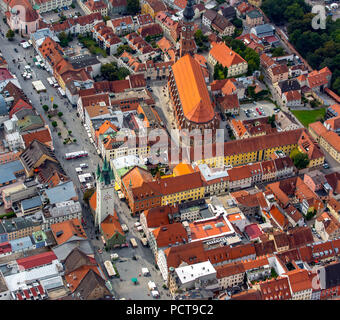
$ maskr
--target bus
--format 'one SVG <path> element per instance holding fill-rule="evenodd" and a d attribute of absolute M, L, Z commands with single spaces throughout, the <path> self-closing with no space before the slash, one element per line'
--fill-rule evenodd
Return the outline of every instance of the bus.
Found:
<path fill-rule="evenodd" d="M 78 151 L 76 152 L 66 153 L 65 155 L 65 159 L 68 160 L 75 159 L 83 157 L 87 157 L 88 156 L 88 152 L 86 151 Z"/>
<path fill-rule="evenodd" d="M 106 269 L 107 273 L 110 278 L 114 277 L 116 274 L 116 273 L 111 262 L 112 261 L 106 260 L 104 263 L 104 265 Z"/>
<path fill-rule="evenodd" d="M 133 238 L 131 238 L 130 241 L 133 248 L 139 247 L 138 246 L 136 240 Z"/>

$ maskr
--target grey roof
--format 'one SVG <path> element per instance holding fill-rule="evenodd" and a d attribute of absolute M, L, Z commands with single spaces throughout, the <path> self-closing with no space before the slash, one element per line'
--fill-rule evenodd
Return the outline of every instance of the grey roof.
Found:
<path fill-rule="evenodd" d="M 318 270 L 319 275 L 320 279 L 320 285 L 322 289 L 327 289 L 340 285 L 340 263 L 335 263 L 325 266 Z"/>
<path fill-rule="evenodd" d="M 12 251 L 16 251 L 26 249 L 32 246 L 33 246 L 33 242 L 31 238 L 32 237 L 27 236 L 25 237 L 9 241 L 11 245 L 12 249 Z"/>
<path fill-rule="evenodd" d="M 13 232 L 18 230 L 30 227 L 37 225 L 39 225 L 39 223 L 33 223 L 31 220 L 23 218 L 24 217 L 18 217 L 16 218 L 4 220 L 3 219 L 2 224 L 5 229 L 7 233 Z"/>
<path fill-rule="evenodd" d="M 228 7 L 226 7 L 222 9 L 222 14 L 225 18 L 229 18 L 237 16 L 236 15 L 236 9 L 234 7 L 230 6 Z"/>
<path fill-rule="evenodd" d="M 42 202 L 40 196 L 37 196 L 32 198 L 23 200 L 21 203 L 23 210 L 28 210 L 36 207 L 40 207 L 42 204 Z"/>
<path fill-rule="evenodd" d="M 78 238 L 79 239 L 70 240 L 60 245 L 56 246 L 52 249 L 56 256 L 58 257 L 59 261 L 64 261 L 73 249 L 77 248 L 81 251 L 87 255 L 89 255 L 94 254 L 93 250 L 92 250 L 90 242 L 86 239 Z"/>
<path fill-rule="evenodd" d="M 0 96 L 0 116 L 3 116 L 8 114 L 9 113 L 8 110 L 4 97 L 1 94 Z"/>
<path fill-rule="evenodd" d="M 8 291 L 8 288 L 5 280 L 3 276 L 2 272 L 0 272 L 0 293 Z"/>
<path fill-rule="evenodd" d="M 55 159 L 55 163 L 57 160 L 54 153 L 49 147 L 37 140 L 33 140 L 30 144 L 23 152 L 20 156 L 20 160 L 21 160 L 28 171 L 32 169 L 41 158 L 45 155 L 51 158 L 51 159 Z"/>
<path fill-rule="evenodd" d="M 50 204 L 54 204 L 62 202 L 67 201 L 77 196 L 74 185 L 72 181 L 68 181 L 53 188 L 47 189 L 45 191 L 46 196 L 50 199 Z"/>
<path fill-rule="evenodd" d="M 6 233 L 6 231 L 3 225 L 0 223 L 0 235 Z"/>
<path fill-rule="evenodd" d="M 299 82 L 295 79 L 288 79 L 290 80 L 285 80 L 278 83 L 280 84 L 278 84 L 280 88 L 282 93 L 290 91 L 300 90 L 301 88 Z"/>
<path fill-rule="evenodd" d="M 15 173 L 19 172 L 24 170 L 23 166 L 20 161 L 21 160 L 17 160 L 3 164 L 0 165 L 0 184 L 3 184 L 11 181 L 16 179 Z"/>
<path fill-rule="evenodd" d="M 275 29 L 272 25 L 268 24 L 262 24 L 264 25 L 260 25 L 253 28 L 256 32 L 256 34 L 260 34 L 269 32 L 273 32 Z"/>
<path fill-rule="evenodd" d="M 31 34 L 31 39 L 34 39 L 36 41 L 40 39 L 42 39 L 48 36 L 49 37 L 56 41 L 60 42 L 59 41 L 58 37 L 55 36 L 53 31 L 52 31 L 48 28 L 43 28 L 38 30 L 34 33 Z"/>
<path fill-rule="evenodd" d="M 82 56 L 77 56 L 70 59 L 69 61 L 71 64 L 75 69 L 80 69 L 89 66 L 100 64 L 100 62 L 95 56 L 85 55 L 80 55 Z"/>
<path fill-rule="evenodd" d="M 208 10 L 203 14 L 203 18 L 204 17 L 212 22 L 216 16 L 217 14 L 217 12 L 213 10 Z"/>
<path fill-rule="evenodd" d="M 262 14 L 257 10 L 253 10 L 249 12 L 248 11 L 246 15 L 250 17 L 252 19 L 262 17 Z"/>

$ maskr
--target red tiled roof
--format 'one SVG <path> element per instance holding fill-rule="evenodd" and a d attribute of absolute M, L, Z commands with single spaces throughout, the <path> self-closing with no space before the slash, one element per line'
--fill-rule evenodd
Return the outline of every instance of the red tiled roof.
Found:
<path fill-rule="evenodd" d="M 183 225 L 183 224 L 178 222 L 178 223 L 169 224 L 167 225 L 161 226 L 156 229 L 152 231 L 156 240 L 158 248 L 165 247 L 169 246 L 170 244 L 183 243 L 185 239 L 186 243 L 188 240 L 188 238 L 186 230 Z"/>
<path fill-rule="evenodd" d="M 264 300 L 290 300 L 291 298 L 291 294 L 289 285 L 288 278 L 284 277 L 278 277 L 278 278 L 270 280 L 265 281 L 260 283 L 260 289 Z"/>
<path fill-rule="evenodd" d="M 27 133 L 22 135 L 22 137 L 24 141 L 26 147 L 28 147 L 32 141 L 37 140 L 41 142 L 42 143 L 49 145 L 52 141 L 52 139 L 49 131 L 46 127 L 45 129 L 39 131 Z"/>
<path fill-rule="evenodd" d="M 160 207 L 154 208 L 144 211 L 144 213 L 147 223 L 147 227 L 150 228 L 157 228 L 163 225 L 165 225 L 169 224 L 169 214 L 173 213 L 178 211 L 178 207 L 170 206 L 162 206 L 164 207 Z"/>
<path fill-rule="evenodd" d="M 232 263 L 221 265 L 223 266 L 218 266 L 215 268 L 216 272 L 216 277 L 217 279 L 221 279 L 227 277 L 228 277 L 239 274 L 244 273 L 245 271 L 243 264 L 239 262 L 232 262 Z"/>
<path fill-rule="evenodd" d="M 251 225 L 247 225 L 244 230 L 247 234 L 249 236 L 250 240 L 258 238 L 263 232 L 261 230 L 257 224 L 249 224 Z"/>
<path fill-rule="evenodd" d="M 18 265 L 19 265 L 19 268 L 23 268 L 24 270 L 28 270 L 37 267 L 39 267 L 44 265 L 51 264 L 53 260 L 56 260 L 57 258 L 53 251 L 49 251 L 43 253 L 23 258 L 19 259 L 16 260 Z"/>
<path fill-rule="evenodd" d="M 186 55 L 179 59 L 172 67 L 173 72 L 180 100 L 182 105 L 184 116 L 190 121 L 197 123 L 206 123 L 213 120 L 215 115 L 213 106 L 206 86 L 200 66 L 196 60 L 189 55 Z"/>

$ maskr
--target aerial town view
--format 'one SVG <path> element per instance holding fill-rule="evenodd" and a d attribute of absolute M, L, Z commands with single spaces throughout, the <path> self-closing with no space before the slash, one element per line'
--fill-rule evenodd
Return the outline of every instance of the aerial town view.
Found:
<path fill-rule="evenodd" d="M 231 300 L 340 300 L 340 1 L 332 0 L 0 0 L 0 300 L 120 300 L 145 301 L 145 305 L 155 305 L 165 299 L 169 305 L 191 300 L 232 304 Z M 149 309 L 155 318 L 160 310 Z M 138 314 L 138 310 L 132 309 L 126 314 Z"/>

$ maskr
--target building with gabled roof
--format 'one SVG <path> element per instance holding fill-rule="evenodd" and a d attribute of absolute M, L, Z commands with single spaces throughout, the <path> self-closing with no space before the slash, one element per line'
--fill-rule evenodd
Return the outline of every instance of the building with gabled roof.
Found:
<path fill-rule="evenodd" d="M 105 281 L 102 276 L 95 272 L 94 270 L 90 269 L 83 278 L 78 285 L 75 291 L 71 294 L 62 300 L 97 300 L 107 298 L 112 298 L 112 294 L 107 287 Z"/>
<path fill-rule="evenodd" d="M 87 237 L 85 232 L 82 226 L 80 221 L 76 218 L 77 219 L 68 220 L 60 223 L 52 224 L 50 227 L 54 237 L 55 238 L 58 245 L 62 244 L 71 240 L 75 238 L 86 239 Z"/>
<path fill-rule="evenodd" d="M 223 42 L 212 42 L 211 45 L 211 49 L 209 53 L 208 61 L 213 67 L 218 63 L 222 65 L 223 68 L 228 67 L 228 77 L 231 77 L 247 73 L 248 65 L 246 61 L 238 54 L 232 50 Z"/>
<path fill-rule="evenodd" d="M 260 282 L 256 287 L 259 287 L 260 290 L 263 298 L 263 300 L 291 300 L 292 297 L 290 289 L 289 281 L 287 277 L 279 277 L 277 278 L 276 278 Z"/>
<path fill-rule="evenodd" d="M 214 109 L 214 105 L 210 98 L 203 76 L 200 66 L 196 60 L 189 55 L 187 55 L 182 57 L 172 65 L 168 83 L 168 86 L 171 100 L 173 104 L 175 115 L 179 129 L 204 129 L 209 128 L 215 130 L 218 125 L 218 120 Z M 178 95 L 179 99 L 174 98 Z"/>
<path fill-rule="evenodd" d="M 124 232 L 119 221 L 116 210 L 113 214 L 114 215 L 108 215 L 102 222 L 100 226 L 106 245 L 107 248 L 112 248 L 120 246 L 125 243 L 126 243 L 126 237 Z"/>
<path fill-rule="evenodd" d="M 234 262 L 226 264 L 219 266 L 215 267 L 216 273 L 216 277 L 218 281 L 220 289 L 222 290 L 242 284 L 244 280 L 245 274 L 245 270 L 244 266 L 242 262 Z"/>

